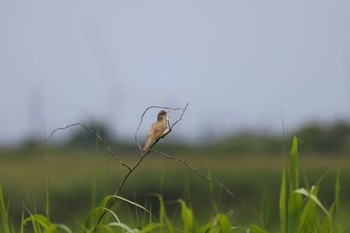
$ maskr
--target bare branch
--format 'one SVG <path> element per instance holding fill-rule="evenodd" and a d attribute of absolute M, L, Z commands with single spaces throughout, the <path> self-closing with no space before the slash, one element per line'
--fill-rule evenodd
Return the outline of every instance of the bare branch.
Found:
<path fill-rule="evenodd" d="M 52 132 L 49 136 L 42 140 L 32 142 L 32 143 L 22 148 L 19 148 L 24 150 L 29 148 L 37 144 L 41 143 L 46 142 L 53 137 L 54 134 L 58 131 L 68 129 L 68 128 L 76 126 L 82 124 L 80 123 L 74 123 L 76 124 L 72 124 L 64 127 L 57 128 L 54 130 Z"/>
<path fill-rule="evenodd" d="M 182 110 L 182 115 L 181 113 L 180 118 L 171 125 L 170 130 L 168 133 L 169 133 L 176 124 L 180 121 L 181 121 L 184 114 L 187 109 L 187 108 L 189 104 L 188 102 L 186 105 Z"/>
<path fill-rule="evenodd" d="M 130 171 L 131 170 L 130 166 L 129 166 L 120 160 L 118 157 L 112 150 L 109 146 L 107 142 L 103 139 L 101 137 L 99 134 L 92 130 L 84 124 L 80 123 L 73 123 L 75 124 L 68 125 L 64 127 L 58 128 L 57 128 L 54 130 L 52 132 L 48 137 L 44 139 L 39 141 L 35 141 L 28 145 L 22 148 L 23 149 L 28 149 L 28 148 L 40 143 L 46 142 L 52 138 L 57 131 L 65 130 L 66 129 L 77 126 L 81 126 L 82 127 L 86 130 L 94 135 L 104 146 L 113 157 L 116 161 L 116 162 L 125 167 Z"/>
<path fill-rule="evenodd" d="M 135 133 L 135 140 L 139 148 L 142 153 L 141 156 L 135 164 L 131 168 L 130 167 L 128 172 L 124 177 L 117 188 L 113 196 L 117 196 L 122 189 L 126 181 L 131 174 L 140 164 L 143 160 L 151 151 L 150 151 L 153 146 L 161 139 L 171 132 L 174 125 L 178 123 L 182 118 L 189 104 L 188 102 L 184 108 L 174 108 L 158 106 L 152 106 L 147 108 L 143 113 L 141 117 L 140 122 L 137 129 Z M 169 132 L 168 132 L 160 138 L 159 138 L 145 151 L 143 151 L 141 146 L 138 142 L 137 137 L 138 132 L 142 124 L 145 113 L 152 108 L 158 108 L 170 110 L 182 110 L 182 113 L 177 121 L 168 128 L 170 128 Z M 93 230 L 93 233 L 97 231 L 98 226 L 103 219 L 107 212 L 106 210 L 101 214 L 101 215 L 97 221 L 97 222 Z M 106 209 L 109 209 L 113 206 L 114 202 L 114 199 L 110 199 L 108 203 L 107 204 Z"/>
<path fill-rule="evenodd" d="M 206 179 L 211 182 L 213 182 L 217 184 L 226 190 L 226 191 L 230 196 L 235 197 L 234 195 L 224 184 L 217 180 L 209 177 L 203 173 L 201 172 L 197 169 L 189 164 L 184 160 L 180 158 L 173 156 L 168 155 L 162 152 L 156 151 L 150 151 L 150 152 L 161 155 L 169 159 L 175 160 L 181 162 L 189 168 L 195 172 L 200 176 L 204 177 Z"/>

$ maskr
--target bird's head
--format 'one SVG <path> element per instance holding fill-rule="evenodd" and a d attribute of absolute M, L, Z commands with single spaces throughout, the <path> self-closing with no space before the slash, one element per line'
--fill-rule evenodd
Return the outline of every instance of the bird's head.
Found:
<path fill-rule="evenodd" d="M 158 114 L 157 119 L 157 121 L 163 121 L 165 118 L 165 120 L 169 120 L 169 116 L 168 116 L 166 111 L 165 110 L 161 110 Z"/>

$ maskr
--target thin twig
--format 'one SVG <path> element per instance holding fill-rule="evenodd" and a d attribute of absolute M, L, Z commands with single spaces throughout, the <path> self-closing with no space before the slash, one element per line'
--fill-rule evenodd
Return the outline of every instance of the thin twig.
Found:
<path fill-rule="evenodd" d="M 181 121 L 184 114 L 187 109 L 187 108 L 189 104 L 188 102 L 186 105 L 182 110 L 183 110 L 181 116 L 180 114 L 180 118 L 171 125 L 170 130 L 168 133 L 169 133 L 176 124 L 180 121 Z"/>
<path fill-rule="evenodd" d="M 37 144 L 41 143 L 46 142 L 52 138 L 57 131 L 65 130 L 66 129 L 77 126 L 80 126 L 87 130 L 89 132 L 93 134 L 104 146 L 113 157 L 116 161 L 116 162 L 125 167 L 130 171 L 131 169 L 131 167 L 125 163 L 121 161 L 118 157 L 112 150 L 109 146 L 107 142 L 103 139 L 101 137 L 99 134 L 92 130 L 84 124 L 82 123 L 73 123 L 75 124 L 68 125 L 64 127 L 58 128 L 57 128 L 54 130 L 52 132 L 49 136 L 42 140 L 32 142 L 32 143 L 22 148 L 24 150 L 29 148 Z"/>
<path fill-rule="evenodd" d="M 161 155 L 169 159 L 175 160 L 181 162 L 189 168 L 195 172 L 200 176 L 204 177 L 206 179 L 211 182 L 213 182 L 217 184 L 226 190 L 226 191 L 230 196 L 235 197 L 234 195 L 224 184 L 217 180 L 213 178 L 208 177 L 208 176 L 201 172 L 197 169 L 189 164 L 184 160 L 180 158 L 173 156 L 171 156 L 159 151 L 150 151 L 150 152 Z"/>

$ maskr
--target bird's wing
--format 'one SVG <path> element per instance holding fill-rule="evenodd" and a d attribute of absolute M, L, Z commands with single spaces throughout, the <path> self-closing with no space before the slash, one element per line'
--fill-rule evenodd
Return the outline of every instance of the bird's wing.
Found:
<path fill-rule="evenodd" d="M 151 129 L 147 137 L 146 142 L 143 148 L 143 149 L 145 152 L 148 148 L 153 142 L 161 137 L 166 129 L 167 129 L 167 124 L 165 124 L 161 122 L 157 122 L 152 124 Z"/>
<path fill-rule="evenodd" d="M 163 134 L 164 130 L 165 131 L 167 127 L 167 125 L 162 122 L 157 122 L 153 124 L 151 129 L 150 135 L 151 133 L 153 134 L 148 136 L 151 136 L 151 138 L 156 139 L 160 138 Z"/>

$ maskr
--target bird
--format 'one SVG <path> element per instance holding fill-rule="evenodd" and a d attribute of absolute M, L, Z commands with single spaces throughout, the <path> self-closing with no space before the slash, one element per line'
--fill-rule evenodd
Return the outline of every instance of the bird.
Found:
<path fill-rule="evenodd" d="M 168 125 L 169 116 L 168 116 L 166 111 L 164 110 L 162 110 L 158 113 L 157 118 L 157 122 L 153 123 L 149 132 L 147 136 L 146 142 L 143 148 L 143 152 L 146 152 L 153 143 L 164 135 L 169 132 L 169 123 Z"/>

